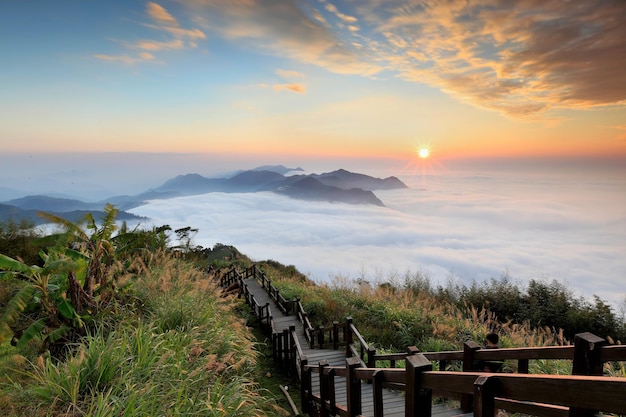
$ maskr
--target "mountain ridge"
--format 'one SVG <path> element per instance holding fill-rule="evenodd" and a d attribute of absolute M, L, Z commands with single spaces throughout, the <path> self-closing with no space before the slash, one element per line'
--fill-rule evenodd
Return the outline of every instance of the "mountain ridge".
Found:
<path fill-rule="evenodd" d="M 107 202 L 114 205 L 120 210 L 118 218 L 122 220 L 142 219 L 126 211 L 144 204 L 151 199 L 165 199 L 216 192 L 237 193 L 272 192 L 292 198 L 310 201 L 324 201 L 351 204 L 366 204 L 380 206 L 385 205 L 373 192 L 377 190 L 408 188 L 402 181 L 395 177 L 377 178 L 341 169 L 321 174 L 301 174 L 302 168 L 289 168 L 282 165 L 267 165 L 250 170 L 240 170 L 229 176 L 218 178 L 209 178 L 196 173 L 181 174 L 166 181 L 160 185 L 135 195 L 123 195 L 113 196 L 95 203 L 88 203 L 75 199 L 55 197 L 40 194 L 21 197 L 0 203 L 0 221 L 14 220 L 26 218 L 38 224 L 44 222 L 35 214 L 39 211 L 51 212 L 62 217 L 74 220 L 82 213 L 93 212 L 95 217 L 100 217 Z"/>

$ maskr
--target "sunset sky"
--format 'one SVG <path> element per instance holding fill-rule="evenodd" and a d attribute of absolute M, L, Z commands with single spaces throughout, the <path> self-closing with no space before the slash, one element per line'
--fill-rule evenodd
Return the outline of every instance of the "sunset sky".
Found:
<path fill-rule="evenodd" d="M 260 155 L 369 157 L 376 156 L 405 158 L 425 146 L 440 157 L 505 156 L 626 156 L 626 2 L 619 0 L 568 1 L 532 0 L 425 1 L 375 0 L 172 0 L 152 2 L 122 0 L 82 1 L 27 1 L 0 1 L 0 136 L 3 152 L 131 152 L 248 153 Z"/>

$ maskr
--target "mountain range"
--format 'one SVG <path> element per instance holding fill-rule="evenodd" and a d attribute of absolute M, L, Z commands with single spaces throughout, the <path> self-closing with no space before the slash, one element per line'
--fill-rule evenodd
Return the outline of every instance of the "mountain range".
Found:
<path fill-rule="evenodd" d="M 27 196 L 0 203 L 0 221 L 26 219 L 38 225 L 44 221 L 37 216 L 37 212 L 42 211 L 54 214 L 75 222 L 90 211 L 97 218 L 103 215 L 103 206 L 108 203 L 114 204 L 120 210 L 118 220 L 142 219 L 126 210 L 140 206 L 153 199 L 166 199 L 214 192 L 237 193 L 272 192 L 297 199 L 384 206 L 383 202 L 375 195 L 373 191 L 407 188 L 405 184 L 396 177 L 390 177 L 382 179 L 347 171 L 343 169 L 321 174 L 304 174 L 302 168 L 287 168 L 281 165 L 259 167 L 252 170 L 238 171 L 229 176 L 218 178 L 210 178 L 195 174 L 180 175 L 167 181 L 161 185 L 136 195 L 114 196 L 98 202 L 90 203 L 72 199 L 38 195 Z"/>

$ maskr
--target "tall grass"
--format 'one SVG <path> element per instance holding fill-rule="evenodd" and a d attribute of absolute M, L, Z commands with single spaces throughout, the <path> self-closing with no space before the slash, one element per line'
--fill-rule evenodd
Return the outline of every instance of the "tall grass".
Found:
<path fill-rule="evenodd" d="M 372 285 L 365 283 L 354 284 L 341 279 L 326 285 L 313 285 L 288 278 L 279 277 L 273 281 L 286 298 L 300 298 L 305 308 L 315 323 L 328 325 L 334 321 L 343 321 L 349 316 L 353 318 L 356 325 L 366 338 L 379 348 L 400 351 L 404 351 L 407 346 L 414 345 L 423 351 L 435 351 L 461 349 L 464 342 L 471 340 L 481 342 L 489 331 L 500 333 L 502 347 L 563 345 L 569 343 L 564 337 L 562 331 L 543 327 L 533 328 L 527 323 L 517 324 L 507 321 L 502 321 L 487 309 L 478 309 L 472 306 L 458 307 L 454 304 L 433 296 L 427 291 L 415 291 L 411 288 L 404 289 L 388 285 Z"/>
<path fill-rule="evenodd" d="M 258 354 L 249 331 L 233 309 L 232 300 L 220 297 L 220 290 L 199 271 L 188 264 L 164 255 L 153 258 L 140 275 L 129 275 L 121 279 L 135 284 L 135 300 L 141 308 L 120 309 L 128 314 L 114 319 L 108 318 L 103 325 L 93 331 L 72 349 L 72 354 L 63 360 L 39 357 L 21 364 L 15 363 L 7 374 L 4 390 L 11 396 L 11 405 L 0 406 L 0 415 L 57 416 L 263 416 L 286 415 L 285 411 L 276 406 L 274 398 L 266 394 L 253 379 Z"/>

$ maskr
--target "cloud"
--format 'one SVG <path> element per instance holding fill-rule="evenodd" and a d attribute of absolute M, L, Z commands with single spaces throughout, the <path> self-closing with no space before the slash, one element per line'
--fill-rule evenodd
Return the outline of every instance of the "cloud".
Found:
<path fill-rule="evenodd" d="M 334 15 L 341 20 L 346 23 L 353 23 L 357 22 L 357 18 L 353 16 L 350 16 L 340 12 L 334 4 L 330 3 L 324 3 L 324 6 L 326 10 Z"/>
<path fill-rule="evenodd" d="M 206 195 L 156 201 L 132 210 L 136 214 L 152 217 L 155 225 L 168 224 L 174 228 L 192 226 L 200 229 L 196 243 L 209 248 L 216 243 L 231 244 L 256 260 L 273 259 L 285 264 L 292 264 L 318 282 L 328 281 L 336 275 L 353 278 L 362 276 L 373 281 L 411 271 L 424 273 L 443 285 L 451 274 L 467 282 L 499 277 L 508 272 L 512 278 L 526 282 L 530 279 L 558 279 L 588 298 L 595 294 L 612 302 L 624 297 L 623 276 L 626 270 L 624 226 L 626 221 L 622 208 L 626 203 L 626 198 L 621 191 L 624 182 L 603 181 L 601 176 L 564 181 L 562 176 L 542 172 L 540 185 L 529 176 L 517 176 L 514 182 L 494 171 L 480 176 L 467 176 L 461 171 L 449 171 L 444 178 L 431 177 L 432 185 L 425 188 L 421 176 L 402 177 L 412 188 L 376 193 L 388 207 L 376 207 L 293 200 L 270 193 L 240 194 L 211 193 Z M 599 207 L 597 201 L 608 202 Z"/>
<path fill-rule="evenodd" d="M 614 129 L 619 131 L 618 135 L 617 136 L 617 140 L 621 142 L 626 142 L 626 125 L 621 125 L 619 126 L 609 126 L 609 128 Z"/>
<path fill-rule="evenodd" d="M 179 26 L 179 25 L 176 19 L 160 5 L 152 2 L 147 2 L 147 14 L 154 20 L 166 26 Z"/>
<path fill-rule="evenodd" d="M 306 86 L 301 83 L 291 82 L 293 83 L 277 83 L 272 86 L 274 91 L 281 91 L 286 90 L 302 94 L 306 92 Z M 289 80 L 301 79 L 307 77 L 303 73 L 296 71 L 291 70 L 277 69 L 275 72 L 278 76 L 284 79 Z"/>
<path fill-rule="evenodd" d="M 282 69 L 278 69 L 274 72 L 281 77 L 286 79 L 290 79 L 305 78 L 305 74 L 302 73 L 297 71 L 287 70 Z"/>
<path fill-rule="evenodd" d="M 162 42 L 151 40 L 146 40 L 138 41 L 135 45 L 136 48 L 145 50 L 156 51 L 167 49 L 184 49 L 184 43 L 179 39 L 175 39 L 167 42 Z"/>
<path fill-rule="evenodd" d="M 204 29 L 218 36 L 248 47 L 256 52 L 287 57 L 294 60 L 323 67 L 333 72 L 343 74 L 355 74 L 369 76 L 377 73 L 383 69 L 378 64 L 364 59 L 349 45 L 345 45 L 339 37 L 329 30 L 328 23 L 322 15 L 312 7 L 301 6 L 295 1 L 261 0 L 228 1 L 216 0 L 179 0 L 180 3 L 190 8 L 192 13 L 203 17 Z M 351 20 L 346 14 L 345 19 Z"/>
<path fill-rule="evenodd" d="M 626 102 L 626 26 L 622 24 L 626 18 L 626 3 L 600 0 L 572 4 L 554 0 L 543 1 L 525 0 L 512 3 L 493 0 L 479 0 L 471 2 L 432 2 L 421 4 L 405 2 L 385 2 L 371 7 L 363 6 L 362 11 L 388 42 L 388 47 L 382 51 L 382 59 L 387 59 L 404 79 L 436 86 L 461 100 L 517 117 L 532 116 L 554 108 L 585 108 Z M 384 13 L 380 8 L 398 5 L 389 13 Z"/>
<path fill-rule="evenodd" d="M 298 93 L 304 93 L 306 92 L 306 88 L 304 85 L 300 84 L 274 84 L 273 87 L 274 91 L 278 91 L 287 90 L 292 91 Z"/>
<path fill-rule="evenodd" d="M 539 118 L 552 109 L 585 109 L 597 106 L 626 104 L 626 3 L 612 0 L 596 0 L 572 3 L 559 0 L 523 0 L 512 2 L 497 0 L 426 2 L 403 0 L 383 0 L 364 2 L 344 2 L 325 0 L 310 0 L 306 2 L 267 0 L 224 1 L 220 0 L 178 0 L 203 18 L 205 27 L 217 36 L 246 45 L 251 49 L 322 67 L 339 74 L 355 74 L 369 77 L 388 71 L 409 82 L 425 84 L 438 88 L 460 101 L 516 118 Z"/>
<path fill-rule="evenodd" d="M 155 62 L 155 56 L 151 53 L 166 50 L 178 50 L 197 47 L 196 40 L 207 38 L 203 32 L 196 28 L 187 29 L 182 27 L 176 19 L 164 8 L 158 4 L 153 2 L 148 2 L 146 6 L 146 14 L 153 22 L 142 25 L 148 28 L 169 34 L 173 39 L 165 41 L 150 39 L 145 39 L 137 41 L 122 42 L 123 46 L 128 49 L 136 49 L 149 52 L 142 52 L 136 56 L 120 55 L 93 54 L 95 58 L 107 61 L 114 61 L 123 62 L 127 64 L 134 64 L 149 61 Z"/>
<path fill-rule="evenodd" d="M 104 61 L 121 62 L 130 65 L 143 62 L 157 62 L 154 55 L 145 51 L 134 56 L 124 55 L 114 55 L 98 54 L 92 55 L 96 58 Z"/>

